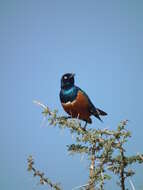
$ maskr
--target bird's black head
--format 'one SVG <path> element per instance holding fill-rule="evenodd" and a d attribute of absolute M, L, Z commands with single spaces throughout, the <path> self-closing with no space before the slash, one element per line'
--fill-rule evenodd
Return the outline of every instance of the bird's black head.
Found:
<path fill-rule="evenodd" d="M 66 89 L 70 88 L 70 87 L 74 86 L 74 78 L 75 74 L 71 73 L 67 73 L 63 75 L 61 79 L 61 88 Z"/>

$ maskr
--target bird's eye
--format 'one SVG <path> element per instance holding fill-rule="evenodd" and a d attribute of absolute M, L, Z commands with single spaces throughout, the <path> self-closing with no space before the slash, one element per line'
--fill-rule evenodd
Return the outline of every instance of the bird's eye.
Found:
<path fill-rule="evenodd" d="M 66 81 L 68 77 L 66 76 L 64 76 L 64 78 Z"/>

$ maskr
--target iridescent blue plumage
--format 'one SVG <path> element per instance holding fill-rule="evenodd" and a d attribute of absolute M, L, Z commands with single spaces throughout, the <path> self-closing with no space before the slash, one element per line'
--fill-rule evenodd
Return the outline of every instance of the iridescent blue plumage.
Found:
<path fill-rule="evenodd" d="M 70 100 L 70 102 L 74 101 L 77 96 L 78 89 L 74 86 L 71 87 L 66 89 L 61 89 L 60 96 L 61 101 L 64 103 L 69 102 Z"/>

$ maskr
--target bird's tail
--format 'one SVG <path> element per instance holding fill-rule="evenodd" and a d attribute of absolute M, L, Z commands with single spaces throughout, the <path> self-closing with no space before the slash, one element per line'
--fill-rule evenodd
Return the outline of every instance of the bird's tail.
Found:
<path fill-rule="evenodd" d="M 99 115 L 104 116 L 108 115 L 107 114 L 107 113 L 102 110 L 101 110 L 97 108 L 96 109 Z"/>
<path fill-rule="evenodd" d="M 93 115 L 97 118 L 102 122 L 103 122 L 101 118 L 100 119 L 100 114 L 102 116 L 106 116 L 107 114 L 107 113 L 97 108 L 96 109 L 93 113 Z"/>

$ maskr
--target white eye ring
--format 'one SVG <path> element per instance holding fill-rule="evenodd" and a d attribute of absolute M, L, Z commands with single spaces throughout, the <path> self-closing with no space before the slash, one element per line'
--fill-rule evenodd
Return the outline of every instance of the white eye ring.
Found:
<path fill-rule="evenodd" d="M 69 77 L 65 76 L 64 75 L 64 79 L 67 79 Z"/>

